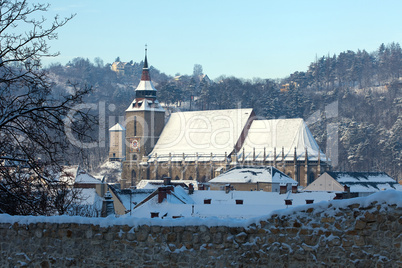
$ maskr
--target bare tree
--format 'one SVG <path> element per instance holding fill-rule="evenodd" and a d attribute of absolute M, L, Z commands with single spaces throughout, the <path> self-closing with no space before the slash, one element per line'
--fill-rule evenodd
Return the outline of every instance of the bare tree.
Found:
<path fill-rule="evenodd" d="M 75 86 L 64 94 L 52 94 L 52 83 L 48 78 L 46 72 L 41 69 L 41 58 L 46 57 L 54 57 L 59 53 L 51 53 L 47 41 L 57 38 L 56 30 L 65 25 L 75 15 L 62 19 L 56 16 L 50 24 L 41 14 L 48 12 L 49 4 L 29 4 L 24 0 L 0 0 L 0 154 L 0 211 L 11 214 L 36 214 L 48 215 L 65 211 L 67 206 L 71 203 L 68 199 L 74 198 L 74 194 L 66 194 L 67 182 L 62 182 L 57 179 L 62 171 L 61 165 L 64 161 L 63 153 L 69 146 L 64 131 L 64 125 L 68 117 L 69 112 L 77 106 L 91 89 L 87 87 L 79 88 Z M 87 110 L 76 110 L 74 123 L 69 124 L 71 132 L 78 137 L 87 139 L 85 130 L 89 128 L 93 119 L 89 115 Z"/>

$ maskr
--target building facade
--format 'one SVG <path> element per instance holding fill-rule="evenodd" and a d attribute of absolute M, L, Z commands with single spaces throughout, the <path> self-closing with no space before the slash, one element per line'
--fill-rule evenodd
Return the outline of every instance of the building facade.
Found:
<path fill-rule="evenodd" d="M 126 156 L 123 165 L 121 183 L 122 187 L 128 187 L 136 184 L 138 180 L 140 172 L 139 165 L 142 161 L 144 156 L 146 156 L 151 152 L 159 138 L 165 124 L 165 111 L 156 98 L 156 93 L 157 91 L 153 85 L 150 77 L 147 59 L 147 55 L 145 55 L 144 65 L 141 80 L 135 91 L 135 98 L 126 111 L 125 116 L 125 127 L 126 131 L 125 142 L 125 150 Z"/>
<path fill-rule="evenodd" d="M 118 123 L 109 129 L 109 161 L 123 161 L 125 158 L 125 128 L 120 124 Z"/>
<path fill-rule="evenodd" d="M 156 98 L 156 90 L 153 85 L 150 78 L 146 55 L 141 81 L 135 91 L 135 98 L 126 111 L 126 135 L 125 139 L 126 150 L 121 181 L 121 188 L 128 188 L 135 185 L 142 180 L 157 180 L 167 176 L 175 180 L 196 180 L 200 182 L 206 182 L 213 178 L 234 167 L 243 166 L 272 166 L 298 182 L 299 185 L 304 187 L 315 180 L 322 173 L 329 170 L 330 162 L 326 155 L 321 151 L 303 119 L 258 120 L 253 109 L 238 109 L 194 111 L 172 113 L 165 127 L 165 112 Z"/>

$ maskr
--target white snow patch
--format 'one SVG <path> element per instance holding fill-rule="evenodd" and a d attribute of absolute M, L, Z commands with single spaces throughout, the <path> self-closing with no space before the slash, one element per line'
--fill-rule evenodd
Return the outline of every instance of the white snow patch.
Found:
<path fill-rule="evenodd" d="M 208 217 L 202 218 L 197 216 L 172 219 L 168 218 L 164 219 L 158 218 L 138 218 L 134 216 L 125 215 L 117 218 L 113 215 L 105 218 L 89 218 L 77 216 L 13 216 L 6 214 L 0 214 L 0 222 L 13 224 L 16 223 L 27 225 L 33 223 L 73 223 L 98 225 L 102 227 L 107 227 L 115 225 L 142 226 L 140 225 L 157 226 L 199 226 L 204 225 L 208 227 L 217 226 L 240 227 L 246 227 L 255 224 L 259 225 L 260 221 L 265 220 L 275 214 L 280 216 L 285 215 L 296 215 L 300 212 L 310 208 L 326 210 L 331 203 L 332 211 L 336 211 L 332 208 L 343 208 L 353 204 L 358 204 L 362 207 L 368 207 L 373 203 L 395 205 L 399 208 L 402 207 L 402 192 L 393 190 L 388 190 L 372 194 L 371 196 L 342 200 L 323 201 L 319 203 L 299 206 L 297 207 L 271 211 L 264 215 L 248 219 Z M 218 208 L 219 206 L 214 207 Z"/>

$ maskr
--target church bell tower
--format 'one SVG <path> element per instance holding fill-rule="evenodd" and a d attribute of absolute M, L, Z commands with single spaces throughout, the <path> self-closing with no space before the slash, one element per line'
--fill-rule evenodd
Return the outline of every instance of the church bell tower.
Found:
<path fill-rule="evenodd" d="M 147 58 L 147 49 L 145 49 L 145 56 L 144 65 L 140 82 L 135 91 L 135 98 L 125 112 L 126 144 L 126 157 L 123 163 L 123 168 L 121 182 L 121 188 L 127 188 L 136 184 L 141 171 L 140 166 L 141 162 L 146 161 L 146 158 L 155 145 L 164 127 L 165 117 L 165 111 L 156 98 L 157 91 L 153 85 L 150 76 Z"/>

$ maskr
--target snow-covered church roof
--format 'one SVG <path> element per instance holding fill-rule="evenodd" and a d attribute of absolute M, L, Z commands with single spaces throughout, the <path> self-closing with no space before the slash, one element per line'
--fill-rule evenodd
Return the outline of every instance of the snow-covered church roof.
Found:
<path fill-rule="evenodd" d="M 252 109 L 230 109 L 226 110 L 217 110 L 178 112 L 171 115 L 158 141 L 150 155 L 150 161 L 154 161 L 156 156 L 158 161 L 168 161 L 169 152 L 171 153 L 174 161 L 183 161 L 183 153 L 185 156 L 185 161 L 194 161 L 198 153 L 198 161 L 210 161 L 212 156 L 212 161 L 223 161 L 226 153 L 228 156 L 241 142 L 241 138 L 251 121 L 254 113 Z"/>
<path fill-rule="evenodd" d="M 243 149 L 245 154 L 245 161 L 249 161 L 253 160 L 254 152 L 255 149 L 255 157 L 257 161 L 262 161 L 264 157 L 264 147 L 265 149 L 265 153 L 266 161 L 273 161 L 275 148 L 276 148 L 276 157 L 277 161 L 282 161 L 282 147 L 284 150 L 285 161 L 290 161 L 294 160 L 295 147 L 298 160 L 305 160 L 305 152 L 307 148 L 308 159 L 311 161 L 317 161 L 318 159 L 319 151 L 321 161 L 327 161 L 325 154 L 320 150 L 318 145 L 303 119 L 299 118 L 295 119 L 285 119 L 263 120 L 254 120 L 251 125 L 244 143 L 238 155 L 239 159 L 243 159 Z"/>
<path fill-rule="evenodd" d="M 277 183 L 281 185 L 291 184 L 294 185 L 298 185 L 297 181 L 294 180 L 277 169 L 271 166 L 266 167 L 264 166 L 255 166 L 251 167 L 237 167 L 233 168 L 226 172 L 209 181 L 209 183 L 271 183 Z"/>

